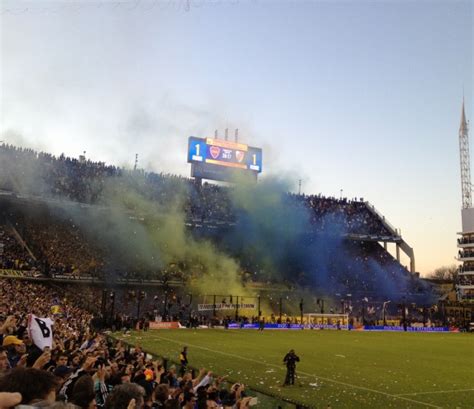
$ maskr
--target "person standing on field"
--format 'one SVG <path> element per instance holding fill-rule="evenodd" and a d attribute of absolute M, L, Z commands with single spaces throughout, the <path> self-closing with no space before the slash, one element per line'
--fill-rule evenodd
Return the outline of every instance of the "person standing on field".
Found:
<path fill-rule="evenodd" d="M 180 361 L 181 366 L 180 369 L 180 376 L 183 376 L 185 373 L 187 369 L 188 362 L 187 355 L 187 346 L 184 346 L 182 351 L 181 351 L 179 359 Z"/>
<path fill-rule="evenodd" d="M 284 383 L 284 387 L 286 385 L 294 385 L 295 378 L 296 372 L 296 362 L 297 362 L 301 361 L 292 348 L 285 356 L 283 360 L 287 367 L 287 371 Z"/>

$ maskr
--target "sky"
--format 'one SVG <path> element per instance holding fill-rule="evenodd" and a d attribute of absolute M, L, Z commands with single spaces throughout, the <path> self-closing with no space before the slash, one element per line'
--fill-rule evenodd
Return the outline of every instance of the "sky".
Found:
<path fill-rule="evenodd" d="M 263 176 L 282 175 L 294 182 L 295 192 L 301 178 L 304 193 L 365 198 L 397 228 L 415 252 L 417 271 L 426 276 L 436 268 L 455 263 L 457 233 L 461 230 L 461 198 L 458 133 L 464 92 L 467 119 L 473 118 L 473 0 L 364 1 L 228 0 L 38 1 L 0 0 L 0 141 L 76 157 L 84 151 L 89 159 L 132 168 L 137 153 L 140 167 L 152 171 L 190 175 L 190 165 L 186 163 L 187 138 L 191 135 L 203 137 L 239 128 L 240 141 L 263 148 Z"/>

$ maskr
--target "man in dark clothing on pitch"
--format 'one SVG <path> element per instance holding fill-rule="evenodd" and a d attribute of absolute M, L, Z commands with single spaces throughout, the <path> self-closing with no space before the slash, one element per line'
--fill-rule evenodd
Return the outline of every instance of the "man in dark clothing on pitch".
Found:
<path fill-rule="evenodd" d="M 185 373 L 187 369 L 188 360 L 187 357 L 187 346 L 185 346 L 181 352 L 179 357 L 181 366 L 180 369 L 180 376 L 183 376 Z"/>
<path fill-rule="evenodd" d="M 296 355 L 294 350 L 292 348 L 285 356 L 283 360 L 287 367 L 287 371 L 285 379 L 284 386 L 287 385 L 294 385 L 295 378 L 296 362 L 300 361 L 299 357 Z"/>

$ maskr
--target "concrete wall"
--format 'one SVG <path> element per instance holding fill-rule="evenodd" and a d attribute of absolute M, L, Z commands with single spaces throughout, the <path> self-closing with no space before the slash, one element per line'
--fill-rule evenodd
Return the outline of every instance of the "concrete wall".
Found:
<path fill-rule="evenodd" d="M 469 208 L 467 209 L 462 209 L 462 231 L 463 233 L 470 232 L 474 232 L 474 208 Z"/>

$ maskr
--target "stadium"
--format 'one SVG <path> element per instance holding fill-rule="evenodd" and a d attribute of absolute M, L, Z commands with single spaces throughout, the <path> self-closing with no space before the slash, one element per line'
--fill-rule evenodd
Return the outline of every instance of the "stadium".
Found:
<path fill-rule="evenodd" d="M 25 343 L 31 330 L 27 321 L 29 314 L 43 317 L 55 314 L 54 332 L 66 338 L 54 338 L 57 346 L 48 357 L 53 365 L 65 350 L 98 342 L 93 356 L 105 360 L 115 339 L 135 353 L 138 344 L 142 344 L 147 357 L 156 356 L 179 365 L 177 347 L 187 344 L 196 356 L 194 365 L 214 368 L 220 376 L 242 373 L 250 391 L 260 394 L 261 405 L 293 404 L 299 407 L 311 406 L 313 399 L 342 402 L 335 407 L 351 407 L 339 387 L 354 388 L 352 398 L 360 403 L 374 399 L 373 406 L 386 405 L 397 407 L 404 404 L 436 406 L 430 403 L 437 400 L 416 400 L 416 392 L 395 394 L 316 375 L 313 380 L 311 370 L 299 372 L 306 396 L 301 398 L 301 391 L 286 390 L 265 374 L 277 372 L 268 360 L 249 373 L 240 368 L 241 362 L 223 366 L 216 358 L 221 354 L 234 357 L 232 351 L 245 349 L 247 342 L 258 347 L 240 359 L 258 364 L 270 330 L 311 330 L 293 335 L 272 335 L 272 343 L 282 352 L 285 344 L 298 345 L 298 351 L 304 351 L 315 342 L 337 342 L 332 335 L 314 335 L 313 330 L 411 332 L 456 332 L 468 330 L 472 308 L 468 291 L 462 294 L 467 300 L 459 299 L 463 314 L 455 314 L 446 301 L 437 296 L 434 285 L 411 272 L 386 250 L 388 243 L 395 243 L 398 252 L 404 248 L 413 259 L 413 251 L 371 204 L 361 199 L 349 199 L 287 193 L 283 181 L 256 182 L 257 174 L 228 172 L 233 167 L 220 164 L 200 165 L 199 172 L 193 168 L 191 178 L 129 170 L 85 160 L 62 157 L 4 144 L 0 148 L 1 179 L 2 261 L 4 340 L 13 328 Z M 223 331 L 241 331 L 250 333 L 225 341 L 212 358 L 207 358 L 209 339 L 219 340 Z M 215 146 L 246 150 L 245 144 L 207 137 L 199 140 L 208 152 Z M 31 365 L 43 356 L 36 344 L 30 344 L 27 355 Z M 201 174 L 218 178 L 232 181 L 227 187 L 202 181 Z M 174 376 L 171 386 L 178 381 L 176 369 L 167 369 L 162 378 Z M 345 359 L 348 347 L 343 344 L 339 350 L 331 356 Z M 375 342 L 358 334 L 346 341 Z M 75 336 L 63 332 L 71 317 Z M 192 151 L 197 138 L 189 138 L 189 156 L 193 167 Z M 398 335 L 389 334 L 391 344 L 402 343 Z M 253 334 L 256 329 L 265 330 L 265 335 L 255 340 Z M 25 302 L 12 310 L 13 296 Z M 423 334 L 415 334 L 408 342 L 419 343 Z M 231 394 L 223 397 L 233 404 L 239 400 Z M 151 381 L 136 381 L 150 389 Z M 461 340 L 467 350 L 472 339 Z M 469 400 L 470 393 L 467 383 L 464 392 Z M 141 379 L 139 368 L 133 379 Z M 114 338 L 104 338 L 104 330 Z M 267 388 L 260 386 L 266 382 L 273 384 Z M 10 362 L 22 356 L 12 356 Z"/>
<path fill-rule="evenodd" d="M 401 408 L 474 408 L 473 342 L 474 322 L 474 215 L 470 174 L 469 125 L 463 96 L 459 132 L 449 142 L 459 149 L 462 208 L 453 270 L 442 276 L 419 274 L 414 246 L 385 215 L 386 210 L 362 190 L 355 197 L 302 191 L 302 182 L 286 172 L 274 154 L 276 148 L 236 129 L 211 131 L 206 112 L 200 110 L 198 121 L 191 115 L 171 119 L 173 133 L 187 117 L 189 133 L 177 135 L 178 149 L 170 140 L 165 156 L 173 160 L 151 165 L 139 162 L 137 153 L 133 166 L 124 165 L 119 147 L 123 140 L 92 135 L 97 145 L 111 147 L 106 155 L 57 153 L 74 140 L 73 136 L 56 141 L 22 138 L 8 128 L 15 104 L 1 109 L 7 125 L 1 125 L 0 147 L 0 408 L 212 409 Z M 66 22 L 76 19 L 67 13 L 139 13 L 156 16 L 155 3 L 140 2 L 81 5 L 71 11 L 68 4 L 45 10 L 33 7 L 1 9 L 14 26 L 23 17 L 67 15 Z M 303 161 L 303 150 L 296 141 L 294 151 L 284 152 L 284 160 Z M 165 12 L 193 14 L 193 1 L 187 1 L 185 7 Z M 139 114 L 131 131 L 151 126 Z M 372 158 L 367 155 L 354 167 L 367 167 Z M 376 174 L 370 174 L 367 184 L 378 184 Z M 391 152 L 381 155 L 388 165 Z M 141 152 L 151 151 L 144 140 Z M 175 162 L 188 173 L 175 171 Z M 354 191 L 361 186 L 354 176 Z M 81 126 L 76 117 L 71 128 Z M 338 152 L 326 141 L 335 157 Z M 23 94 L 20 86 L 13 93 Z"/>

